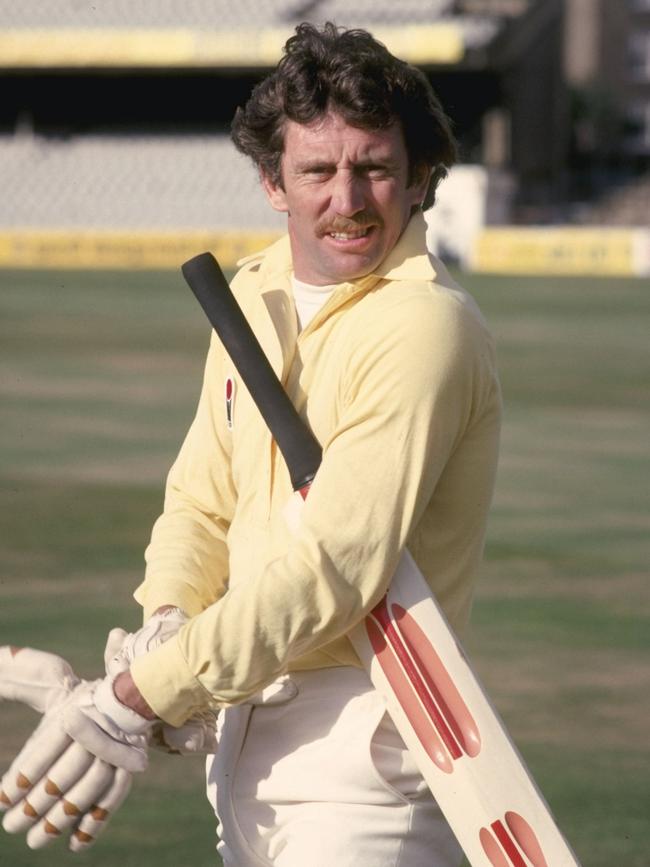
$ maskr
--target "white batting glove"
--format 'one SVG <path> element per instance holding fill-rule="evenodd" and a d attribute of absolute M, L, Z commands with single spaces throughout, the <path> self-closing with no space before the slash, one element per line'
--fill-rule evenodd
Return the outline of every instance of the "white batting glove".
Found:
<path fill-rule="evenodd" d="M 169 754 L 186 756 L 193 755 L 206 755 L 215 753 L 217 748 L 217 718 L 214 713 L 208 711 L 191 716 L 183 725 L 176 727 L 166 723 L 158 722 L 153 727 L 149 743 L 151 747 Z"/>
<path fill-rule="evenodd" d="M 114 677 L 128 669 L 134 659 L 155 649 L 175 635 L 189 619 L 180 608 L 175 607 L 159 613 L 152 615 L 141 629 L 134 633 L 127 633 L 124 629 L 116 628 L 109 633 L 104 655 L 107 674 Z M 149 743 L 151 747 L 167 753 L 185 755 L 210 754 L 216 752 L 216 716 L 208 710 L 204 713 L 196 714 L 178 728 L 159 721 L 153 726 Z"/>
<path fill-rule="evenodd" d="M 63 729 L 75 741 L 83 746 L 92 754 L 108 763 L 131 772 L 142 772 L 147 766 L 147 750 L 149 733 L 155 722 L 142 716 L 119 701 L 115 695 L 113 686 L 115 678 L 108 676 L 102 680 L 81 682 L 58 711 Z"/>
<path fill-rule="evenodd" d="M 45 716 L 0 782 L 0 810 L 6 811 L 3 822 L 4 829 L 12 833 L 27 832 L 27 843 L 32 848 L 40 848 L 70 830 L 69 848 L 73 851 L 81 851 L 92 845 L 129 792 L 131 781 L 130 773 L 96 757 L 82 746 L 74 742 L 62 724 L 62 712 L 87 685 L 79 679 L 66 661 L 56 655 L 27 648 L 0 647 L 0 699 L 23 701 Z"/>
<path fill-rule="evenodd" d="M 189 619 L 185 613 L 177 606 L 151 616 L 142 628 L 134 633 L 128 633 L 120 628 L 115 628 L 109 633 L 104 653 L 106 673 L 115 677 L 120 673 L 128 669 L 134 659 L 155 649 L 175 635 Z"/>

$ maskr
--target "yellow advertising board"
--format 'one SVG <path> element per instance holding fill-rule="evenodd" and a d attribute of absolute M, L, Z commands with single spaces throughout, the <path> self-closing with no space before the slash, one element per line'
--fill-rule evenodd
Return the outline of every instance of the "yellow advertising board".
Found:
<path fill-rule="evenodd" d="M 0 229 L 0 268 L 119 269 L 177 269 L 186 260 L 203 251 L 212 251 L 224 268 L 232 268 L 240 258 L 257 252 L 275 241 L 281 233 L 267 230 L 101 230 L 53 229 Z M 477 272 L 560 275 L 631 276 L 650 276 L 650 229 L 609 229 L 493 227 L 478 233 L 468 267 Z"/>
<path fill-rule="evenodd" d="M 18 268 L 107 269 L 174 269 L 193 256 L 205 251 L 211 251 L 225 268 L 233 268 L 238 259 L 262 249 L 275 241 L 280 233 L 267 231 L 187 231 L 37 230 L 20 230 L 0 230 L 0 267 Z"/>
<path fill-rule="evenodd" d="M 0 34 L 0 68 L 82 68 L 123 67 L 127 68 L 258 67 L 274 66 L 281 57 L 283 45 L 293 32 L 294 26 L 279 28 L 214 29 L 151 28 L 80 28 L 4 29 Z M 426 25 L 373 28 L 373 34 L 398 56 L 414 64 L 454 64 L 461 60 L 465 51 L 462 31 L 453 21 Z"/>
<path fill-rule="evenodd" d="M 642 229 L 612 228 L 587 228 L 564 226 L 560 227 L 490 227 L 482 230 L 476 238 L 470 264 L 471 269 L 478 272 L 544 274 L 553 275 L 639 276 L 650 273 L 650 231 Z"/>

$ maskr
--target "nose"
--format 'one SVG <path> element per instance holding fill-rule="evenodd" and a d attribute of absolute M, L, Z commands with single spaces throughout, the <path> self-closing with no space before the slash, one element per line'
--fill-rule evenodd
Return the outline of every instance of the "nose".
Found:
<path fill-rule="evenodd" d="M 349 171 L 338 171 L 333 179 L 333 187 L 331 200 L 333 209 L 341 216 L 351 217 L 364 209 L 365 202 L 362 179 L 355 176 L 353 172 Z"/>

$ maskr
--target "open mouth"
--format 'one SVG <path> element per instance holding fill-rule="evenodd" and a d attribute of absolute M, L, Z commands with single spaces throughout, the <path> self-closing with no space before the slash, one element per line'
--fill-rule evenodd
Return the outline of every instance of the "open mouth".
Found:
<path fill-rule="evenodd" d="M 345 230 L 335 230 L 327 232 L 325 236 L 336 244 L 349 249 L 354 249 L 363 247 L 367 244 L 375 229 L 375 225 L 368 225 L 363 227 L 352 228 Z"/>
<path fill-rule="evenodd" d="M 365 238 L 369 234 L 371 226 L 366 228 L 354 231 L 355 232 L 330 232 L 329 235 L 336 240 L 345 241 L 351 241 Z"/>

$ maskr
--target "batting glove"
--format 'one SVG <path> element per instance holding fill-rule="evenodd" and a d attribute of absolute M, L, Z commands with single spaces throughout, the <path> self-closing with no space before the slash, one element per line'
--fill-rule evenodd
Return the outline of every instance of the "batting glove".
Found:
<path fill-rule="evenodd" d="M 128 633 L 120 628 L 114 628 L 109 634 L 104 655 L 107 674 L 113 677 L 128 669 L 134 659 L 155 649 L 175 635 L 189 619 L 180 608 L 174 607 L 152 615 L 141 629 L 134 633 Z M 207 710 L 205 713 L 196 714 L 178 728 L 158 720 L 153 726 L 149 743 L 151 747 L 167 753 L 185 755 L 210 754 L 216 752 L 216 715 Z"/>
<path fill-rule="evenodd" d="M 129 771 L 99 757 L 72 739 L 63 722 L 66 711 L 78 697 L 86 696 L 93 685 L 80 681 L 68 663 L 56 655 L 27 648 L 0 647 L 0 699 L 22 701 L 44 715 L 41 722 L 0 782 L 0 810 L 6 812 L 2 825 L 10 833 L 27 832 L 27 843 L 32 848 L 40 848 L 70 830 L 69 848 L 73 851 L 82 851 L 92 845 L 128 794 L 131 784 L 131 775 Z"/>
<path fill-rule="evenodd" d="M 158 647 L 174 636 L 189 619 L 185 613 L 178 607 L 172 607 L 160 613 L 155 614 L 150 617 L 142 628 L 134 633 L 128 633 L 119 627 L 114 629 L 109 632 L 104 654 L 106 673 L 114 677 L 128 669 L 134 659 Z"/>

